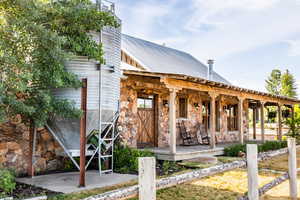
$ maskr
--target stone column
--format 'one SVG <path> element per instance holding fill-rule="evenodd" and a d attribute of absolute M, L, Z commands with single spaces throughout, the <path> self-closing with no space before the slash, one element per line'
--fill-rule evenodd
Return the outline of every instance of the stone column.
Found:
<path fill-rule="evenodd" d="M 170 144 L 170 151 L 172 154 L 176 154 L 176 119 L 176 94 L 177 90 L 175 89 L 170 89 L 169 104 L 169 126 Z"/>
<path fill-rule="evenodd" d="M 281 109 L 282 105 L 281 103 L 278 103 L 278 140 L 281 141 L 282 139 L 282 107 Z"/>
<path fill-rule="evenodd" d="M 256 118 L 257 112 L 256 114 L 257 110 L 256 106 L 254 107 L 253 108 L 253 139 L 257 140 L 256 139 Z"/>
<path fill-rule="evenodd" d="M 216 142 L 215 140 L 216 134 L 216 99 L 218 95 L 217 93 L 212 93 L 213 92 L 209 93 L 209 95 L 211 97 L 210 104 L 210 145 L 213 150 L 216 146 Z"/>
<path fill-rule="evenodd" d="M 238 97 L 239 102 L 238 105 L 238 120 L 239 136 L 239 141 L 242 145 L 244 142 L 244 130 L 243 115 L 243 109 L 244 97 Z"/>
<path fill-rule="evenodd" d="M 265 141 L 265 130 L 264 125 L 265 125 L 264 121 L 265 119 L 264 110 L 265 102 L 261 101 L 261 108 L 260 113 L 261 111 L 260 115 L 261 114 L 260 118 L 261 116 L 261 139 L 264 144 Z"/>

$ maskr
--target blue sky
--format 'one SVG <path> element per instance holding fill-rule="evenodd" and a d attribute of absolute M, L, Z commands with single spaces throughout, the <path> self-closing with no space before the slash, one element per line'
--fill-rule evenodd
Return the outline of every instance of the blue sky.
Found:
<path fill-rule="evenodd" d="M 113 0 L 116 4 L 117 13 L 123 22 L 122 28 L 124 33 L 151 41 L 188 52 L 204 63 L 211 58 L 215 60 L 215 70 L 234 84 L 242 87 L 265 91 L 265 82 L 264 81 L 273 68 L 278 68 L 283 70 L 289 69 L 300 83 L 300 0 Z"/>

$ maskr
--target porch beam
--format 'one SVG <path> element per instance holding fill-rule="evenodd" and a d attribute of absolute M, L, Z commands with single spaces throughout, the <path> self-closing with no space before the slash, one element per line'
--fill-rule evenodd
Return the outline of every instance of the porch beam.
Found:
<path fill-rule="evenodd" d="M 244 142 L 244 130 L 243 115 L 243 106 L 245 98 L 243 97 L 238 97 L 239 102 L 238 105 L 238 120 L 239 136 L 239 141 L 242 145 Z"/>
<path fill-rule="evenodd" d="M 173 88 L 170 88 L 169 91 L 170 91 L 169 100 L 169 125 L 170 143 L 170 150 L 171 154 L 176 154 L 176 103 L 176 96 L 177 90 Z"/>
<path fill-rule="evenodd" d="M 283 104 L 279 103 L 278 104 L 278 111 L 277 109 L 278 113 L 278 140 L 281 141 L 282 139 L 282 108 Z"/>
<path fill-rule="evenodd" d="M 281 99 L 276 97 L 266 96 L 256 93 L 258 94 L 251 93 L 244 91 L 228 90 L 230 89 L 224 88 L 216 87 L 204 84 L 190 82 L 183 80 L 179 80 L 171 78 L 166 78 L 162 79 L 164 80 L 163 82 L 170 87 L 177 87 L 206 92 L 213 92 L 224 95 L 233 96 L 241 96 L 242 93 L 245 98 L 256 100 L 259 101 L 263 101 L 276 103 L 279 101 L 282 103 L 290 105 L 294 105 L 298 103 L 296 100 Z"/>
<path fill-rule="evenodd" d="M 216 98 L 217 98 L 219 94 L 211 92 L 209 94 L 210 98 L 211 96 L 210 105 L 210 145 L 213 150 L 216 146 L 216 139 L 215 141 L 216 133 Z"/>
<path fill-rule="evenodd" d="M 264 144 L 265 141 L 265 129 L 264 125 L 265 125 L 264 121 L 265 119 L 264 110 L 265 102 L 261 101 L 261 108 L 260 113 L 261 111 L 260 115 L 261 114 L 260 118 L 261 116 L 261 139 Z"/>

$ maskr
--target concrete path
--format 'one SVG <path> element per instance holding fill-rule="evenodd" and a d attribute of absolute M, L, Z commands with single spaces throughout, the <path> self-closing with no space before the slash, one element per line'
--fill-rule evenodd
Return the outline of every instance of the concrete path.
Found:
<path fill-rule="evenodd" d="M 79 188 L 78 186 L 79 176 L 79 172 L 75 172 L 61 173 L 46 175 L 37 176 L 33 178 L 18 178 L 17 181 L 23 183 L 32 185 L 53 191 L 58 192 L 67 193 L 78 192 L 84 190 L 106 187 L 127 182 L 133 180 L 137 179 L 137 175 L 119 174 L 114 173 L 112 174 L 105 174 L 100 176 L 98 171 L 86 171 L 86 188 Z"/>

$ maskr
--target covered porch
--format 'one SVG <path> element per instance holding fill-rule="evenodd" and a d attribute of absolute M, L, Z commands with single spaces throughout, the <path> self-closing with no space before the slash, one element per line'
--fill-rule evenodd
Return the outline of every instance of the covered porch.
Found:
<path fill-rule="evenodd" d="M 282 109 L 289 109 L 292 118 L 294 114 L 294 107 L 299 101 L 295 99 L 271 95 L 266 93 L 245 89 L 226 84 L 183 75 L 135 71 L 128 71 L 124 70 L 124 75 L 126 75 L 126 94 L 122 95 L 122 90 L 125 86 L 121 90 L 121 104 L 124 99 L 123 104 L 127 106 L 123 111 L 121 106 L 121 123 L 127 121 L 134 122 L 126 126 L 128 131 L 120 135 L 126 136 L 125 140 L 129 146 L 151 150 L 157 155 L 158 159 L 167 160 L 182 160 L 191 159 L 203 156 L 209 156 L 222 155 L 224 147 L 238 143 L 242 144 L 249 140 L 254 140 L 258 142 L 266 142 L 265 131 L 266 112 L 265 108 L 271 106 L 277 108 L 277 134 L 276 139 L 282 140 L 282 126 L 283 128 Z M 259 139 L 255 122 L 250 126 L 250 121 L 256 122 L 260 120 Z M 192 138 L 195 144 L 187 145 L 184 137 Z M 122 115 L 131 117 L 130 119 L 122 118 Z M 133 111 L 126 109 L 130 106 Z M 248 114 L 251 110 L 252 115 Z"/>

